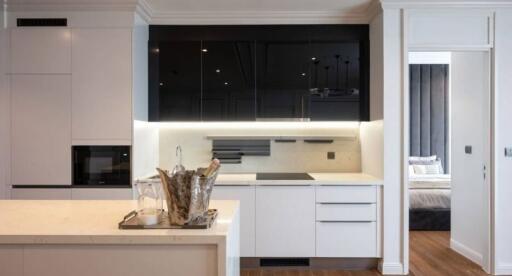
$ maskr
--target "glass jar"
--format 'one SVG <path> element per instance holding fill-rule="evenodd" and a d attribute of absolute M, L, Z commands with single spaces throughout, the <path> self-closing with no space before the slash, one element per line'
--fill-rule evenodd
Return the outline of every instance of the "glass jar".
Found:
<path fill-rule="evenodd" d="M 159 223 L 163 210 L 162 190 L 161 185 L 159 181 L 151 180 L 138 180 L 135 184 L 138 194 L 138 201 L 137 216 L 140 224 L 147 225 L 154 225 Z"/>

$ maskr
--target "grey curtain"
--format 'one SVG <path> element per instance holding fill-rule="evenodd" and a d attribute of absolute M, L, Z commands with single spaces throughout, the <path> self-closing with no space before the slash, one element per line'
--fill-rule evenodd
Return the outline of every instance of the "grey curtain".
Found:
<path fill-rule="evenodd" d="M 448 136 L 449 117 L 448 104 L 449 87 L 448 72 L 449 68 L 447 64 L 411 64 L 409 67 L 410 77 L 410 156 L 426 156 L 437 155 L 441 161 L 446 174 L 448 172 L 449 157 Z"/>

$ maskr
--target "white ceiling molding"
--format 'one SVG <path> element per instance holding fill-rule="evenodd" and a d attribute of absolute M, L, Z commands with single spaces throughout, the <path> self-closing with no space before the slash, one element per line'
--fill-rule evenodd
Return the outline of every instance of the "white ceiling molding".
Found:
<path fill-rule="evenodd" d="M 120 2 L 104 2 L 88 3 L 87 1 L 79 2 L 50 2 L 40 1 L 39 3 L 31 2 L 19 2 L 7 1 L 7 12 L 20 12 L 55 11 L 135 11 L 137 4 L 138 6 L 137 0 L 130 0 L 122 3 Z"/>
<path fill-rule="evenodd" d="M 196 11 L 192 12 L 152 12 L 150 24 L 157 24 L 188 25 L 196 25 L 217 24 L 221 25 L 232 24 L 246 24 L 250 25 L 263 24 L 364 24 L 368 23 L 368 15 L 365 13 L 353 14 L 343 13 L 332 11 L 226 11 L 222 12 L 214 11 Z"/>
<path fill-rule="evenodd" d="M 497 8 L 501 8 L 512 7 L 512 0 L 484 1 L 478 1 L 464 0 L 458 1 L 454 0 L 450 1 L 437 0 L 422 0 L 418 1 L 414 0 L 380 0 L 383 8 L 401 8 L 420 9 L 424 8 L 428 9 L 443 8 L 490 8 L 488 9 Z"/>

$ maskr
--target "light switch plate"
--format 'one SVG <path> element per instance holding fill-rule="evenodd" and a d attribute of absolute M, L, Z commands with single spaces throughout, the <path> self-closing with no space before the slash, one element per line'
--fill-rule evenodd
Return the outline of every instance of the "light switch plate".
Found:
<path fill-rule="evenodd" d="M 512 157 L 512 147 L 506 147 L 505 150 L 505 156 L 508 157 Z"/>
<path fill-rule="evenodd" d="M 472 154 L 472 147 L 473 146 L 467 145 L 465 147 L 465 153 L 468 154 Z"/>

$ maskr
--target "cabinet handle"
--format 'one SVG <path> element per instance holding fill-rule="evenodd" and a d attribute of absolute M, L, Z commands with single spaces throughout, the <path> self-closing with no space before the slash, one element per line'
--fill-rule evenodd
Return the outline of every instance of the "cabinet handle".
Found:
<path fill-rule="evenodd" d="M 376 221 L 368 220 L 364 220 L 356 221 L 358 220 L 349 221 L 335 220 L 337 221 L 331 220 L 321 220 L 316 222 L 323 223 L 371 223 Z"/>
<path fill-rule="evenodd" d="M 317 204 L 324 205 L 373 205 L 377 203 L 373 202 L 317 202 Z"/>
<path fill-rule="evenodd" d="M 301 187 L 314 186 L 311 184 L 292 184 L 288 185 L 278 184 L 257 184 L 257 186 L 268 187 Z"/>

